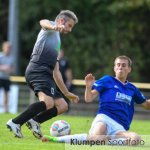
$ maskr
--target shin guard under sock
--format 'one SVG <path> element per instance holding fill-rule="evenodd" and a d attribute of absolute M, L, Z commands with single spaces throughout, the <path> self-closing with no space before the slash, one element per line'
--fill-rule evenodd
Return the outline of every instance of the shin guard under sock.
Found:
<path fill-rule="evenodd" d="M 22 113 L 11 121 L 15 122 L 14 123 L 22 125 L 30 119 L 33 118 L 33 117 L 41 112 L 46 110 L 46 106 L 45 102 L 41 101 L 42 102 L 37 102 L 32 104 Z"/>
<path fill-rule="evenodd" d="M 33 120 L 38 121 L 36 122 L 42 123 L 56 116 L 57 116 L 57 114 L 58 112 L 56 107 L 54 105 L 54 107 L 43 112 L 42 112 L 34 117 Z"/>

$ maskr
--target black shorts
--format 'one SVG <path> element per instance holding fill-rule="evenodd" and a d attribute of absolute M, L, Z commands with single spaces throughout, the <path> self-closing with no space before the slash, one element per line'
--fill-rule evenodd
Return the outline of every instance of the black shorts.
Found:
<path fill-rule="evenodd" d="M 10 90 L 10 86 L 11 84 L 10 80 L 6 79 L 0 79 L 0 88 L 5 88 L 3 89 L 7 92 Z"/>
<path fill-rule="evenodd" d="M 53 97 L 54 98 L 62 98 L 63 96 L 61 92 L 59 91 L 53 78 L 51 74 L 48 73 L 43 71 L 41 72 L 37 71 L 39 72 L 26 72 L 25 77 L 26 77 L 26 81 L 29 86 L 34 92 L 37 97 L 37 93 L 40 92 L 42 92 L 49 96 Z"/>

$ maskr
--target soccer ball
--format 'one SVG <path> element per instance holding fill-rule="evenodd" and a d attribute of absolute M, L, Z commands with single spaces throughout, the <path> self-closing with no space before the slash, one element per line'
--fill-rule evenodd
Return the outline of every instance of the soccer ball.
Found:
<path fill-rule="evenodd" d="M 60 136 L 69 135 L 71 131 L 71 129 L 70 124 L 63 120 L 58 120 L 56 121 L 51 125 L 50 130 L 50 135 L 53 136 L 57 137 Z"/>

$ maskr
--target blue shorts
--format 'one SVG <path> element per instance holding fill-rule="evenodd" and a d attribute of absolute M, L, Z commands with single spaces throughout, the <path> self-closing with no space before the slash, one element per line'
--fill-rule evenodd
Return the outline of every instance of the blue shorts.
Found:
<path fill-rule="evenodd" d="M 92 132 L 96 126 L 98 124 L 96 123 L 102 122 L 106 124 L 107 128 L 106 134 L 109 135 L 115 135 L 119 132 L 122 131 L 126 131 L 123 126 L 118 123 L 114 120 L 112 119 L 108 116 L 104 114 L 98 114 L 95 118 L 92 123 L 91 128 L 89 132 L 89 134 L 92 134 Z"/>

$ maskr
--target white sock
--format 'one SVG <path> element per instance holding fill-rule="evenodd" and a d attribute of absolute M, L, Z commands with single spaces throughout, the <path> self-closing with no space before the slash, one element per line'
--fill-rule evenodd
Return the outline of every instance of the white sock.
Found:
<path fill-rule="evenodd" d="M 87 140 L 87 136 L 89 135 L 85 134 L 76 134 L 74 135 L 69 135 L 58 137 L 56 138 L 58 138 L 58 142 L 68 143 L 72 142 L 70 141 L 75 139 L 79 141 L 83 141 Z"/>

